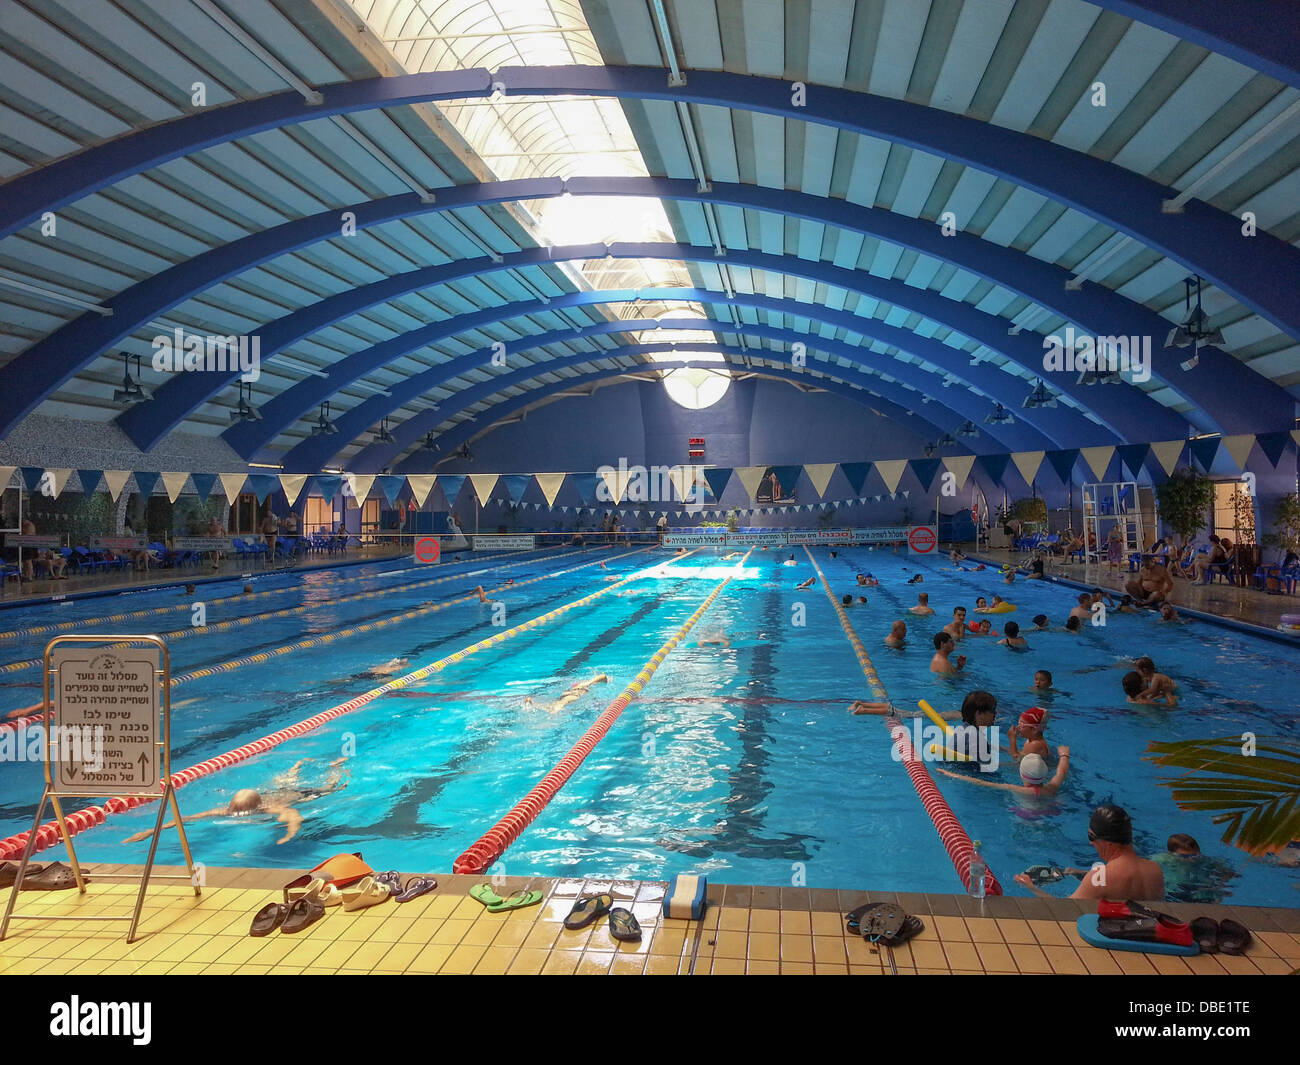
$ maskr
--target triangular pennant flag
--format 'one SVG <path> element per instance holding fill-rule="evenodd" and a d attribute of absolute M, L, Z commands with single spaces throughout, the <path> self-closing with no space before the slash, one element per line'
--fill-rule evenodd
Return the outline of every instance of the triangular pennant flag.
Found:
<path fill-rule="evenodd" d="M 942 459 L 934 458 L 927 459 L 915 459 L 909 463 L 924 491 L 928 491 L 942 463 Z"/>
<path fill-rule="evenodd" d="M 533 478 L 529 475 L 504 475 L 501 479 L 512 502 L 516 504 L 520 503 L 524 494 Z"/>
<path fill-rule="evenodd" d="M 209 473 L 195 473 L 191 475 L 199 501 L 206 503 L 210 496 L 217 479 L 217 475 Z"/>
<path fill-rule="evenodd" d="M 20 467 L 20 475 L 25 486 L 29 494 L 35 494 L 38 492 L 44 469 L 40 467 Z"/>
<path fill-rule="evenodd" d="M 1073 469 L 1079 455 L 1078 449 L 1059 449 L 1046 452 L 1046 459 L 1053 470 L 1064 484 L 1071 485 L 1073 478 Z"/>
<path fill-rule="evenodd" d="M 0 466 L 0 493 L 7 489 L 10 480 L 17 467 L 11 466 Z M 97 478 L 99 476 L 98 471 L 94 471 Z"/>
<path fill-rule="evenodd" d="M 804 471 L 811 481 L 815 492 L 819 497 L 824 494 L 835 469 L 836 463 L 821 463 L 819 464 L 805 464 Z"/>
<path fill-rule="evenodd" d="M 379 487 L 390 508 L 395 508 L 398 498 L 406 483 L 405 478 L 398 475 L 383 475 L 376 478 Z"/>
<path fill-rule="evenodd" d="M 685 502 L 690 501 L 699 473 L 699 468 L 695 466 L 678 466 L 670 469 L 668 473 L 668 479 L 676 493 L 678 500 Z"/>
<path fill-rule="evenodd" d="M 901 477 L 907 466 L 907 460 L 887 460 L 874 462 L 876 469 L 884 481 L 888 490 L 892 493 L 896 491 Z"/>
<path fill-rule="evenodd" d="M 910 497 L 910 490 L 904 490 L 902 493 L 903 498 L 906 499 Z"/>
<path fill-rule="evenodd" d="M 439 475 L 439 483 L 449 508 L 454 506 L 466 479 L 465 475 Z"/>
<path fill-rule="evenodd" d="M 853 462 L 851 463 L 841 463 L 841 468 L 845 474 L 855 495 L 860 495 L 863 489 L 872 466 L 870 462 Z"/>
<path fill-rule="evenodd" d="M 359 506 L 367 498 L 375 479 L 375 474 L 358 474 L 348 473 L 344 475 L 350 493 Z"/>
<path fill-rule="evenodd" d="M 147 499 L 151 496 L 160 476 L 158 472 L 143 472 L 135 471 L 134 476 L 138 491 L 143 498 Z"/>
<path fill-rule="evenodd" d="M 296 504 L 308 479 L 309 475 L 301 474 L 280 474 L 278 478 L 291 509 Z"/>
<path fill-rule="evenodd" d="M 994 485 L 1001 484 L 1002 477 L 1010 460 L 1010 454 L 994 454 L 992 455 L 981 455 L 978 459 L 982 469 L 988 474 Z"/>
<path fill-rule="evenodd" d="M 82 470 L 77 471 L 83 494 L 89 496 L 94 494 L 98 486 L 101 476 L 101 470 Z M 4 472 L 5 468 L 0 467 L 0 491 L 8 482 L 8 473 Z"/>
<path fill-rule="evenodd" d="M 114 470 L 104 470 L 103 475 L 112 500 L 116 502 L 131 475 L 128 471 Z"/>
<path fill-rule="evenodd" d="M 758 488 L 762 481 L 767 470 L 766 466 L 751 466 L 739 468 L 735 471 L 739 476 L 748 498 L 755 499 Z"/>
<path fill-rule="evenodd" d="M 1080 448 L 1080 454 L 1094 474 L 1098 482 L 1104 481 L 1109 467 L 1115 453 L 1115 447 L 1111 445 Z"/>
<path fill-rule="evenodd" d="M 495 487 L 499 478 L 500 474 L 470 474 L 469 478 L 480 501 L 489 499 L 491 494 Z"/>
<path fill-rule="evenodd" d="M 48 469 L 44 472 L 49 475 L 48 482 L 51 492 L 51 498 L 57 499 L 72 473 L 72 469 Z"/>
<path fill-rule="evenodd" d="M 1012 453 L 1011 458 L 1021 476 L 1028 485 L 1032 486 L 1046 453 L 1042 450 Z"/>
<path fill-rule="evenodd" d="M 1223 437 L 1222 441 L 1223 445 L 1239 468 L 1244 470 L 1256 440 L 1255 434 L 1242 434 Z"/>
<path fill-rule="evenodd" d="M 269 496 L 279 488 L 279 478 L 273 475 L 257 474 L 249 474 L 247 477 L 248 487 L 260 504 L 264 503 Z M 136 476 L 138 481 L 140 476 L 137 472 Z"/>
<path fill-rule="evenodd" d="M 562 473 L 541 473 L 533 475 L 546 500 L 548 506 L 553 506 L 556 498 L 566 475 Z"/>
<path fill-rule="evenodd" d="M 1117 447 L 1117 451 L 1123 464 L 1135 478 L 1140 476 L 1143 466 L 1150 451 L 1149 444 L 1131 444 Z"/>
<path fill-rule="evenodd" d="M 1186 441 L 1180 440 L 1153 443 L 1149 446 L 1166 475 L 1172 475 L 1182 454 Z"/>
<path fill-rule="evenodd" d="M 1222 440 L 1221 436 L 1212 436 L 1189 440 L 1188 445 L 1193 457 L 1208 471 L 1211 467 L 1218 453 Z"/>
<path fill-rule="evenodd" d="M 710 468 L 704 470 L 704 480 L 715 499 L 720 499 L 732 476 L 733 468 Z"/>
<path fill-rule="evenodd" d="M 313 479 L 313 490 L 326 502 L 332 501 L 338 493 L 343 483 L 343 475 L 335 475 L 317 474 Z"/>
<path fill-rule="evenodd" d="M 973 466 L 975 456 L 970 455 L 944 457 L 942 461 L 947 470 L 955 475 L 957 482 L 956 486 L 959 491 L 964 487 Z"/>
<path fill-rule="evenodd" d="M 188 472 L 162 472 L 161 477 L 170 502 L 174 504 L 179 496 L 189 478 Z"/>
<path fill-rule="evenodd" d="M 427 475 L 408 475 L 407 481 L 410 486 L 415 503 L 417 508 L 422 508 L 438 478 L 437 475 L 425 474 Z"/>
<path fill-rule="evenodd" d="M 590 504 L 594 499 L 598 477 L 595 473 L 576 473 L 570 475 L 571 481 L 579 493 L 581 501 L 585 504 Z"/>
<path fill-rule="evenodd" d="M 219 474 L 224 496 L 232 505 L 241 493 L 247 477 L 246 473 Z"/>
<path fill-rule="evenodd" d="M 621 469 L 606 467 L 597 472 L 604 484 L 607 497 L 607 501 L 613 503 L 621 502 L 631 477 L 631 471 L 625 468 Z"/>
<path fill-rule="evenodd" d="M 1256 441 L 1272 466 L 1276 468 L 1286 450 L 1288 444 L 1292 442 L 1292 434 L 1288 430 L 1257 435 Z M 7 482 L 0 478 L 0 485 Z"/>

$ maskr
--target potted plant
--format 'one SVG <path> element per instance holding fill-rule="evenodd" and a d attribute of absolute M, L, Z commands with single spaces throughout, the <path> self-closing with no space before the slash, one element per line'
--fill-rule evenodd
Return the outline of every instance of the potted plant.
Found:
<path fill-rule="evenodd" d="M 739 528 L 738 518 L 735 512 L 731 511 L 728 515 L 725 525 L 728 532 L 737 532 Z"/>
<path fill-rule="evenodd" d="M 1179 538 L 1179 552 L 1183 550 L 1192 539 L 1208 525 L 1208 514 L 1214 502 L 1214 486 L 1210 478 L 1189 468 L 1184 468 L 1177 471 L 1156 489 L 1159 516 L 1167 528 Z"/>

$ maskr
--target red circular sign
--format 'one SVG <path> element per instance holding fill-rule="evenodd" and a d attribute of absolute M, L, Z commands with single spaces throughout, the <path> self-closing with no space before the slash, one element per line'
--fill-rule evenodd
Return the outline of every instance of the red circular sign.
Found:
<path fill-rule="evenodd" d="M 929 553 L 935 550 L 937 543 L 937 538 L 934 532 L 928 527 L 915 527 L 909 531 L 908 540 L 910 548 L 917 553 Z"/>
<path fill-rule="evenodd" d="M 427 563 L 436 562 L 440 556 L 440 544 L 437 537 L 428 536 L 419 538 L 415 541 L 414 552 L 417 561 Z"/>

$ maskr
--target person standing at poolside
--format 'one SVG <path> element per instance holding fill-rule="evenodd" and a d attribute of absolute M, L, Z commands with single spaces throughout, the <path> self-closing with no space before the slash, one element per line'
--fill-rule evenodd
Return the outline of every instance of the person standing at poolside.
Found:
<path fill-rule="evenodd" d="M 266 514 L 259 527 L 268 548 L 267 559 L 270 564 L 274 565 L 275 559 L 275 552 L 279 523 L 272 509 L 268 506 Z"/>
<path fill-rule="evenodd" d="M 1130 899 L 1142 901 L 1162 901 L 1165 895 L 1164 878 L 1160 865 L 1155 862 L 1138 856 L 1133 845 L 1133 829 L 1131 820 L 1125 809 L 1113 804 L 1105 804 L 1097 808 L 1090 819 L 1088 839 L 1095 848 L 1103 868 L 1093 872 L 1066 869 L 1066 873 L 1082 874 L 1083 878 L 1079 886 L 1070 897 L 1076 899 Z M 1044 899 L 1054 897 L 1035 886 L 1027 873 L 1016 874 L 1015 881 Z"/>

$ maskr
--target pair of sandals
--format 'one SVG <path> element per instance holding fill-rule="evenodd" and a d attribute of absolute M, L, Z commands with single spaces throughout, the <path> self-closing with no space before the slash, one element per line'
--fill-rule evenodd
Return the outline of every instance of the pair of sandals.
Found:
<path fill-rule="evenodd" d="M 856 908 L 845 915 L 846 926 L 849 932 L 860 935 L 868 942 L 894 947 L 900 946 L 924 930 L 925 924 L 917 917 L 909 914 L 898 904 L 868 902 Z"/>
<path fill-rule="evenodd" d="M 78 887 L 75 874 L 71 867 L 59 862 L 55 862 L 47 866 L 29 865 L 23 878 L 21 891 L 51 891 L 72 889 Z M 0 889 L 11 887 L 17 879 L 19 867 L 17 863 L 5 862 L 0 865 Z M 83 874 L 83 879 L 88 883 L 90 879 Z"/>
<path fill-rule="evenodd" d="M 1117 902 L 1102 899 L 1098 906 L 1098 932 L 1110 938 L 1141 942 L 1154 942 L 1185 946 L 1197 945 L 1203 954 L 1221 953 L 1240 956 L 1244 953 L 1253 940 L 1249 930 L 1235 920 L 1218 921 L 1206 916 L 1196 918 L 1189 924 L 1133 901 Z"/>
<path fill-rule="evenodd" d="M 608 915 L 610 933 L 615 940 L 632 942 L 639 941 L 642 936 L 642 930 L 633 913 L 624 907 L 613 907 L 613 896 L 606 894 L 579 896 L 563 923 L 567 929 L 578 930 L 587 927 L 603 916 Z"/>
<path fill-rule="evenodd" d="M 497 913 L 524 908 L 541 903 L 544 894 L 539 891 L 522 889 L 508 897 L 503 897 L 496 893 L 491 885 L 484 883 L 471 888 L 469 895 L 483 905 L 489 913 Z"/>
<path fill-rule="evenodd" d="M 398 902 L 408 902 L 437 888 L 437 881 L 432 877 L 412 876 L 403 887 L 399 873 L 393 871 L 364 877 L 353 886 L 345 889 L 324 878 L 314 878 L 302 894 L 289 903 L 270 903 L 255 914 L 249 934 L 255 937 L 265 936 L 278 929 L 287 934 L 300 932 L 320 920 L 330 907 L 339 906 L 346 912 L 355 912 L 381 904 L 393 898 Z"/>

